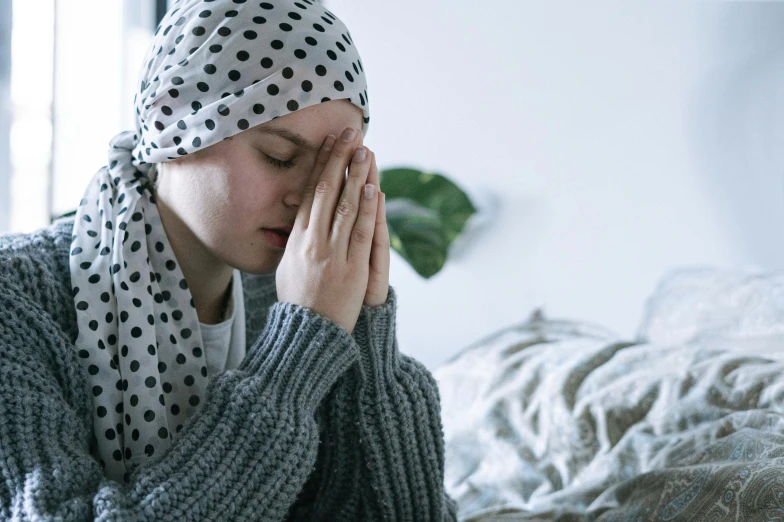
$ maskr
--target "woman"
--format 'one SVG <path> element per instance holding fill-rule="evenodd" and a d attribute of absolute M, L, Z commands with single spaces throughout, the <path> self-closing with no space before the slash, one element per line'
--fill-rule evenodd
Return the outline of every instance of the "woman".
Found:
<path fill-rule="evenodd" d="M 456 505 L 443 489 L 443 439 L 437 383 L 423 365 L 398 351 L 395 332 L 396 292 L 388 285 L 389 241 L 374 154 L 361 144 L 370 120 L 364 69 L 347 28 L 329 11 L 315 1 L 178 0 L 162 20 L 143 65 L 135 105 L 138 126 L 111 139 L 108 162 L 89 183 L 75 216 L 30 234 L 0 237 L 0 421 L 1 519 L 240 520 L 456 520 Z"/>

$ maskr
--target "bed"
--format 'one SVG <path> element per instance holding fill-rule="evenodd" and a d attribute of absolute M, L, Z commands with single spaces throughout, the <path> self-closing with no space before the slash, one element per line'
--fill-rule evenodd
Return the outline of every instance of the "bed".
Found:
<path fill-rule="evenodd" d="M 692 268 L 668 273 L 648 299 L 636 339 L 623 339 L 598 325 L 546 318 L 538 309 L 526 320 L 470 345 L 432 372 L 439 383 L 445 439 L 445 488 L 460 506 L 459 521 L 663 521 L 784 521 L 784 272 L 725 271 L 711 268 Z"/>

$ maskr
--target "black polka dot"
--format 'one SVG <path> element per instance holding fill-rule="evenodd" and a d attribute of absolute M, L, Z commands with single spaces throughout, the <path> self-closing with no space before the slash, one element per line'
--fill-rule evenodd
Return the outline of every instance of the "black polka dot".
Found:
<path fill-rule="evenodd" d="M 271 41 L 271 47 L 276 50 L 281 50 L 284 46 L 283 42 L 281 41 L 276 39 L 276 40 Z"/>
<path fill-rule="evenodd" d="M 279 89 L 277 85 L 273 84 L 270 84 L 267 88 L 267 90 L 268 94 L 272 95 L 276 95 L 279 93 Z"/>
<path fill-rule="evenodd" d="M 273 66 L 273 62 L 271 58 L 267 57 L 264 57 L 260 62 L 261 66 L 267 69 L 272 67 Z"/>
<path fill-rule="evenodd" d="M 239 129 L 244 130 L 248 129 L 249 127 L 249 123 L 248 121 L 244 119 L 240 119 L 237 124 Z"/>
<path fill-rule="evenodd" d="M 322 65 L 318 65 L 315 69 L 317 75 L 321 76 L 325 76 L 327 72 L 326 68 Z"/>
<path fill-rule="evenodd" d="M 214 74 L 217 70 L 216 66 L 212 64 L 208 64 L 203 67 L 204 72 L 211 75 Z"/>

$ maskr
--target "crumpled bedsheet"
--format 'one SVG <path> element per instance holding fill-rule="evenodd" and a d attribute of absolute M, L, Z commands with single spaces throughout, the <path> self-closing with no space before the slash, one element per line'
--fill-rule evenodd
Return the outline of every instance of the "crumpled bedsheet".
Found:
<path fill-rule="evenodd" d="M 626 342 L 602 327 L 573 321 L 548 320 L 537 310 L 530 319 L 471 345 L 432 372 L 439 383 L 445 439 L 445 488 L 459 504 L 459 519 L 464 522 L 523 521 L 784 521 L 784 331 L 772 327 L 783 308 L 776 284 L 765 285 L 764 278 L 783 280 L 778 274 L 735 275 L 713 270 L 694 270 L 670 275 L 650 298 L 638 339 Z M 653 343 L 645 336 L 665 324 L 680 331 L 677 342 Z M 669 314 L 688 297 L 706 327 L 694 328 L 675 322 L 696 320 L 682 310 Z M 744 308 L 767 320 L 737 320 L 734 329 L 727 330 L 727 321 L 705 320 L 711 313 L 742 318 Z M 658 339 L 665 339 L 665 331 L 658 330 Z"/>

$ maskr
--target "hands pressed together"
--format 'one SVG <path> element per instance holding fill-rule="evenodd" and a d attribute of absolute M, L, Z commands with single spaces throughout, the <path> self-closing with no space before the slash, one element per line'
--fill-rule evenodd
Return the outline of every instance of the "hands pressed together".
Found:
<path fill-rule="evenodd" d="M 307 307 L 337 323 L 350 333 L 356 324 L 362 305 L 375 306 L 384 304 L 388 298 L 390 251 L 390 243 L 386 217 L 384 195 L 380 190 L 379 175 L 375 160 L 375 154 L 362 144 L 362 132 L 348 127 L 338 139 L 331 134 L 325 139 L 312 172 L 282 259 L 276 272 L 276 283 L 279 300 Z M 344 183 L 345 172 L 348 167 L 349 173 Z"/>

